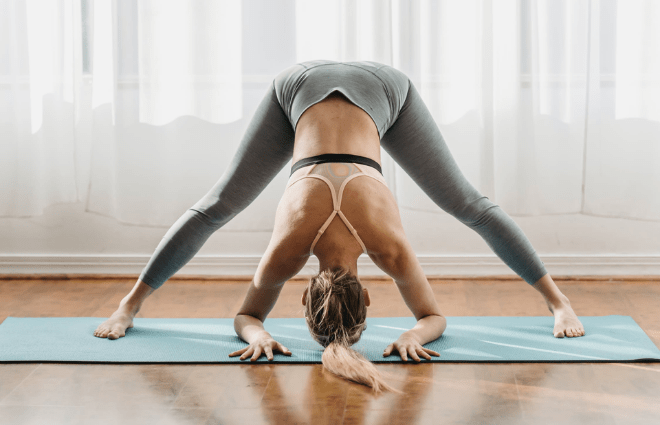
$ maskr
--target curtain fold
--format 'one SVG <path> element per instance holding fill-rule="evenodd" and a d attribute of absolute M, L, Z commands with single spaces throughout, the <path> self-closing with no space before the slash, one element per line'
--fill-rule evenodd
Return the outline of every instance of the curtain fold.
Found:
<path fill-rule="evenodd" d="M 82 68 L 80 38 L 80 2 L 74 1 L 0 1 L 0 108 L 0 217 L 27 217 L 41 214 L 46 206 L 63 202 L 75 202 L 79 196 L 77 187 L 75 154 L 76 138 L 75 124 L 78 117 Z"/>
<path fill-rule="evenodd" d="M 577 214 L 660 221 L 660 29 L 660 4 L 651 0 L 463 0 L 437 0 L 220 1 L 0 0 L 0 217 L 27 217 L 42 214 L 46 207 L 61 202 L 85 202 L 87 212 L 102 214 L 127 224 L 168 227 L 218 180 L 229 162 L 259 101 L 282 66 L 321 58 L 342 61 L 372 60 L 394 66 L 409 75 L 426 102 L 463 173 L 479 190 L 513 216 Z M 259 231 L 272 229 L 274 214 L 288 173 L 283 171 L 249 208 L 226 226 L 226 230 Z M 444 214 L 383 151 L 384 174 L 401 208 Z M 86 56 L 91 66 L 83 71 Z"/>
<path fill-rule="evenodd" d="M 217 136 L 221 136 L 227 131 L 226 125 L 242 118 L 241 15 L 241 2 L 204 0 L 191 3 L 159 0 L 155 1 L 127 2 L 97 1 L 93 3 L 93 68 L 90 182 L 86 207 L 88 211 L 110 216 L 124 223 L 151 226 L 169 226 L 219 178 L 218 167 L 206 167 L 203 174 L 194 166 L 206 162 L 200 159 L 217 151 L 201 149 L 206 145 L 201 139 L 210 138 L 213 130 L 203 131 L 211 124 L 218 124 Z M 236 137 L 223 141 L 233 147 L 237 146 Z M 223 143 L 219 137 L 216 143 Z"/>

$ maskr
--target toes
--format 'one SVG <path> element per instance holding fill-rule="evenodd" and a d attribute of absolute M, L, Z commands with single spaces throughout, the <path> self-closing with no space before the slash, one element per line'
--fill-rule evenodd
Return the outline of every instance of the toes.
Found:
<path fill-rule="evenodd" d="M 122 337 L 126 334 L 120 329 L 115 328 L 108 334 L 108 338 L 111 339 L 119 339 L 117 338 Z"/>
<path fill-rule="evenodd" d="M 581 336 L 579 329 L 575 328 L 571 328 L 567 333 L 569 337 L 576 337 Z"/>
<path fill-rule="evenodd" d="M 554 336 L 557 338 L 563 338 L 564 336 L 564 332 L 562 331 L 558 331 L 554 333 Z"/>
<path fill-rule="evenodd" d="M 567 329 L 565 332 L 566 336 L 568 337 L 572 337 L 574 336 L 573 329 Z"/>
<path fill-rule="evenodd" d="M 101 327 L 97 328 L 95 332 L 94 331 L 94 336 L 103 338 L 116 339 L 125 336 L 125 331 L 119 326 L 113 327 L 115 328 Z"/>

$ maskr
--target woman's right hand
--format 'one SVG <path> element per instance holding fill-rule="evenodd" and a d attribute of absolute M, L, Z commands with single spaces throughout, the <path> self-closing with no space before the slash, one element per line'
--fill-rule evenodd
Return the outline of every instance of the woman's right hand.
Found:
<path fill-rule="evenodd" d="M 264 353 L 269 361 L 273 361 L 273 352 L 280 352 L 285 355 L 291 356 L 291 352 L 285 347 L 269 336 L 260 336 L 246 347 L 229 354 L 230 357 L 241 355 L 240 360 L 244 360 L 252 355 L 251 361 L 256 361 Z"/>

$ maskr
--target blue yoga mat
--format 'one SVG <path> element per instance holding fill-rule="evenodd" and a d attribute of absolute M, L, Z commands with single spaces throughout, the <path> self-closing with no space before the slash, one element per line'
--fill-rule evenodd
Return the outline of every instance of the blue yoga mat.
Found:
<path fill-rule="evenodd" d="M 8 317 L 0 326 L 0 361 L 48 362 L 173 363 L 246 363 L 237 357 L 228 357 L 229 353 L 248 345 L 236 336 L 232 319 L 202 318 L 134 318 L 134 328 L 128 329 L 125 337 L 113 340 L 93 336 L 94 331 L 106 318 L 88 317 L 56 318 L 28 318 Z M 440 353 L 442 357 L 431 357 L 433 362 L 569 362 L 660 361 L 660 351 L 633 319 L 628 316 L 612 315 L 579 317 L 587 331 L 584 337 L 559 339 L 552 336 L 553 317 L 447 317 L 447 329 L 440 338 L 424 346 Z M 292 352 L 291 357 L 275 353 L 273 363 L 320 363 L 323 348 L 311 338 L 303 318 L 270 318 L 265 321 L 265 329 Z M 384 348 L 417 323 L 413 317 L 392 317 L 388 318 L 367 318 L 367 327 L 358 343 L 352 346 L 373 362 L 401 362 L 399 355 L 382 357 Z M 269 362 L 264 356 L 257 362 Z"/>

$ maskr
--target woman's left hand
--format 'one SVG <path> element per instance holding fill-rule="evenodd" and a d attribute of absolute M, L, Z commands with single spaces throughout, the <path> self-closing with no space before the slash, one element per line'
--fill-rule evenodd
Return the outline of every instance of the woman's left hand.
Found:
<path fill-rule="evenodd" d="M 425 348 L 416 340 L 410 336 L 402 335 L 398 340 L 388 346 L 385 350 L 383 354 L 384 357 L 388 357 L 395 348 L 398 351 L 403 361 L 408 361 L 408 354 L 413 359 L 418 362 L 420 361 L 420 355 L 426 359 L 431 361 L 431 355 L 439 357 L 441 355 L 435 351 Z"/>

